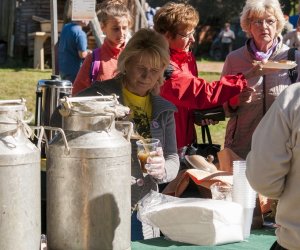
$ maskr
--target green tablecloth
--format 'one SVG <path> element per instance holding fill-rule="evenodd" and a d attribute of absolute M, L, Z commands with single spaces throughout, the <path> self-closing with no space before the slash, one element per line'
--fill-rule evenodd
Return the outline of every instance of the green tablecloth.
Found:
<path fill-rule="evenodd" d="M 197 250 L 209 250 L 214 249 L 219 250 L 217 249 L 230 250 L 269 250 L 272 245 L 276 239 L 274 229 L 262 229 L 260 230 L 252 230 L 250 237 L 246 241 L 235 243 L 227 244 L 216 246 L 198 246 L 182 243 L 166 240 L 163 237 L 146 240 L 132 242 L 131 246 L 131 250 L 147 250 L 149 249 L 154 250 L 165 249 Z"/>

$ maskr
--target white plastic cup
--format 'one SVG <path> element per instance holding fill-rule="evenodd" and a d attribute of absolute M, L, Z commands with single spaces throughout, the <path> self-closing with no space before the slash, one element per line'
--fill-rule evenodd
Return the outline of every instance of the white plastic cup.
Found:
<path fill-rule="evenodd" d="M 211 193 L 212 195 L 212 199 L 217 200 L 233 201 L 232 200 L 232 186 L 229 184 L 221 182 L 216 182 L 210 186 Z"/>
<path fill-rule="evenodd" d="M 244 239 L 248 238 L 250 236 L 250 232 L 253 218 L 253 214 L 256 203 L 256 198 L 257 194 L 256 193 L 252 188 L 249 183 L 246 176 L 246 161 L 234 161 L 233 164 L 233 188 L 232 197 L 233 201 L 240 204 L 244 208 L 243 213 L 243 235 Z"/>
<path fill-rule="evenodd" d="M 246 165 L 246 161 L 233 161 L 233 174 L 244 175 L 245 175 Z"/>
<path fill-rule="evenodd" d="M 245 173 L 246 171 L 246 161 L 233 161 L 233 183 L 232 200 L 237 203 L 241 205 L 245 208 L 253 208 L 255 207 L 256 197 L 256 192 L 253 190 L 248 181 Z"/>
<path fill-rule="evenodd" d="M 254 208 L 244 208 L 243 211 L 243 234 L 244 240 L 248 238 L 250 235 L 251 228 L 253 217 Z"/>
<path fill-rule="evenodd" d="M 249 208 L 255 207 L 256 201 L 256 193 L 251 187 L 248 183 L 248 186 L 245 179 L 243 183 L 240 182 L 238 183 L 234 181 L 233 184 L 232 200 L 237 203 L 238 203 L 244 207 Z"/>

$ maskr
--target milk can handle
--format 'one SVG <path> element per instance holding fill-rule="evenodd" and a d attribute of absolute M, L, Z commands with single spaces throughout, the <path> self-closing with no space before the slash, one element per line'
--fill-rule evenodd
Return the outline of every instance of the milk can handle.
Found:
<path fill-rule="evenodd" d="M 56 127 L 54 127 L 44 126 L 45 129 L 48 130 L 59 132 L 60 132 L 61 135 L 65 145 L 65 152 L 63 152 L 67 155 L 71 154 L 70 153 L 70 148 L 69 148 L 67 140 L 64 132 L 63 129 Z"/>
<path fill-rule="evenodd" d="M 65 96 L 59 100 L 61 101 L 59 102 L 66 102 L 70 103 L 75 102 L 89 101 L 98 100 L 118 100 L 116 99 L 120 97 L 116 95 L 109 95 L 107 96 L 89 96 L 73 97 L 69 97 Z"/>
<path fill-rule="evenodd" d="M 45 133 L 44 132 L 45 130 L 43 126 L 30 126 L 30 128 L 32 128 L 34 130 L 40 130 L 40 131 L 37 143 L 37 147 L 40 151 L 41 149 L 41 145 L 43 137 L 45 137 Z"/>
<path fill-rule="evenodd" d="M 21 99 L 9 100 L 0 100 L 0 104 L 12 104 L 17 103 L 22 104 L 26 102 L 27 101 L 23 98 L 19 98 Z"/>
<path fill-rule="evenodd" d="M 127 130 L 127 135 L 125 130 L 121 132 L 125 133 L 124 134 L 124 138 L 125 136 L 126 140 L 130 142 L 130 140 L 133 130 L 133 123 L 128 121 L 116 121 L 115 124 L 117 125 L 126 126 L 130 129 Z"/>

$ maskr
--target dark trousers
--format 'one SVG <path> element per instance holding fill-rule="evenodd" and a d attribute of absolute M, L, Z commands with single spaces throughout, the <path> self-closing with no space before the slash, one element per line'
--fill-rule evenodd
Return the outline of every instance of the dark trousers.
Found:
<path fill-rule="evenodd" d="M 287 249 L 279 245 L 277 241 L 276 240 L 272 246 L 271 246 L 270 250 L 287 250 Z"/>
<path fill-rule="evenodd" d="M 232 43 L 222 43 L 222 59 L 225 60 L 227 55 L 232 51 Z"/>
<path fill-rule="evenodd" d="M 137 213 L 138 212 L 134 211 L 131 216 L 131 241 L 134 241 L 143 240 L 144 238 L 142 230 L 142 224 L 137 218 Z"/>

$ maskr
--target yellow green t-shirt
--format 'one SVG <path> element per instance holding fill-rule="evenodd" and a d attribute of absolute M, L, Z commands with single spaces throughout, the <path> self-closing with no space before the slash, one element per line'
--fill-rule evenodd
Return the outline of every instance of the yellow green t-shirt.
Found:
<path fill-rule="evenodd" d="M 134 128 L 137 133 L 145 138 L 149 138 L 151 137 L 150 128 L 150 121 L 152 114 L 152 107 L 149 93 L 148 95 L 144 97 L 138 96 L 130 92 L 125 88 L 123 87 L 122 93 L 123 93 L 124 104 L 130 108 L 130 119 L 134 124 Z"/>

